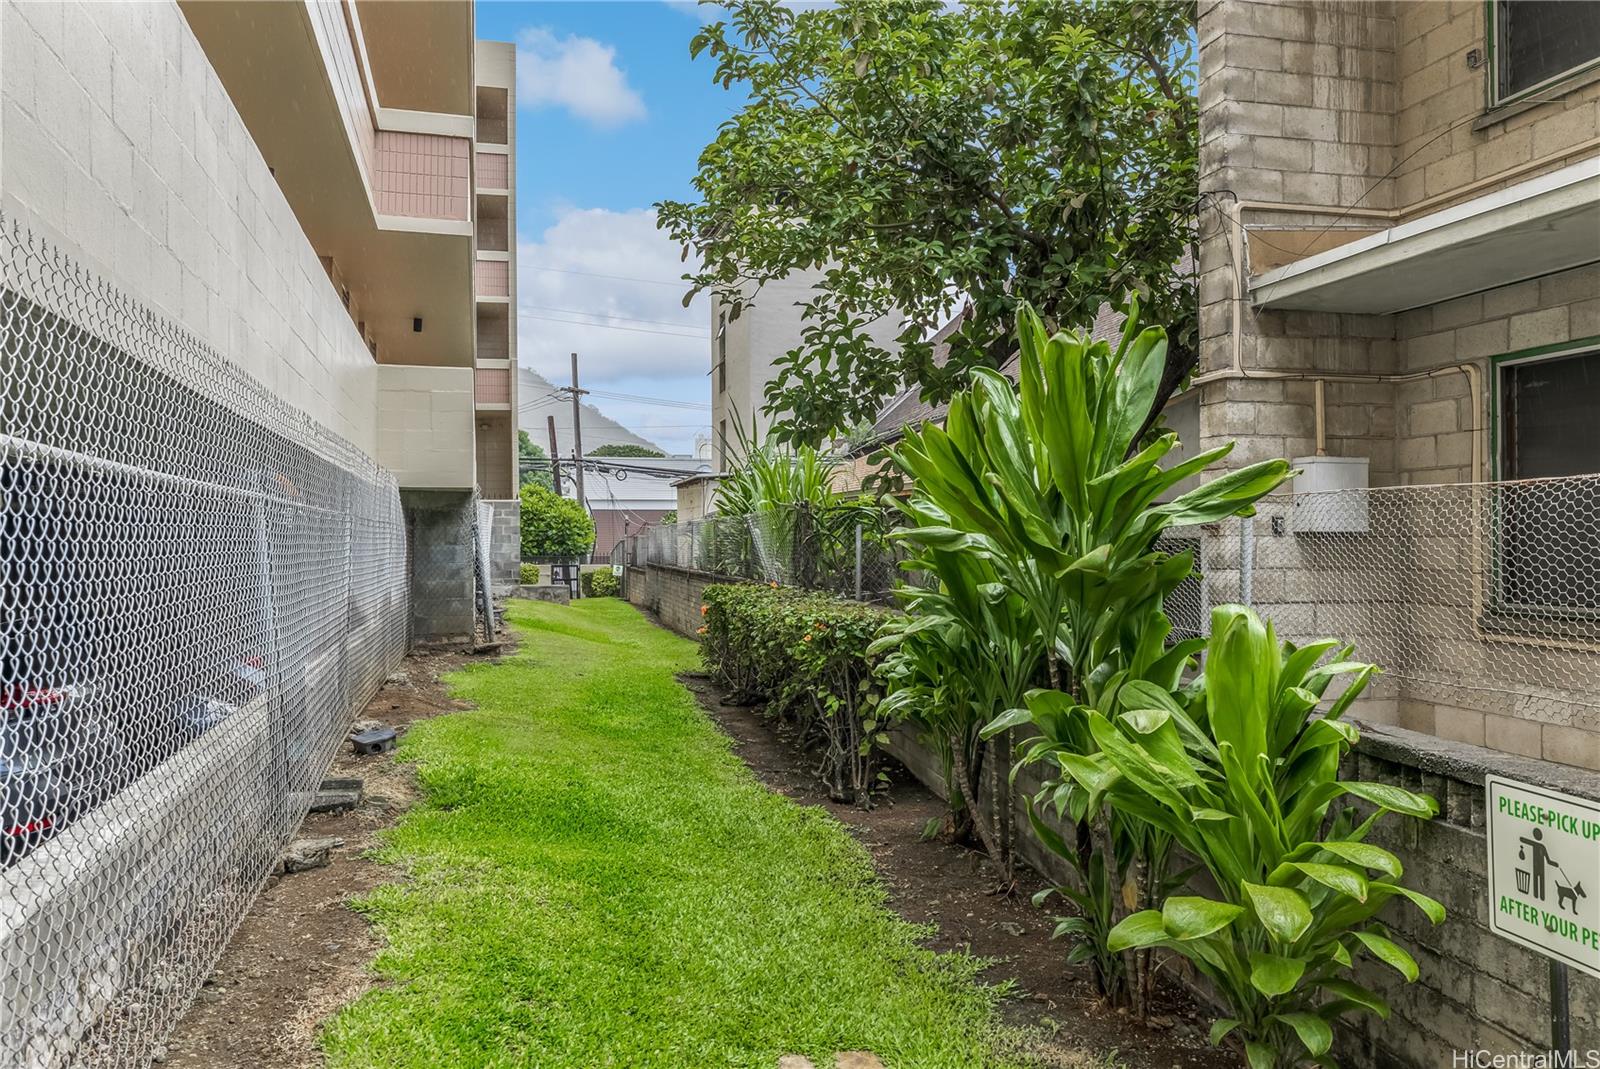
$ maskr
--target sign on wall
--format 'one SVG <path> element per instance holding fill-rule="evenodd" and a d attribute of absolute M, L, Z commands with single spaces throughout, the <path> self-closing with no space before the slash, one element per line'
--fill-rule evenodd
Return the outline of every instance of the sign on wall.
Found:
<path fill-rule="evenodd" d="M 1486 778 L 1486 809 L 1490 927 L 1496 934 L 1592 975 L 1600 976 L 1600 803 L 1492 775 Z"/>

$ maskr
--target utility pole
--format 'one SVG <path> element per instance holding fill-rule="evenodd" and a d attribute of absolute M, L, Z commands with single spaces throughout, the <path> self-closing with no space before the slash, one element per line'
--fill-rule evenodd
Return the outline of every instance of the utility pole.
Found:
<path fill-rule="evenodd" d="M 581 437 L 581 395 L 586 392 L 579 387 L 578 354 L 574 351 L 571 355 L 571 386 L 570 391 L 573 410 L 574 479 L 578 502 L 587 511 L 587 505 L 584 489 L 583 460 L 583 453 Z"/>
<path fill-rule="evenodd" d="M 561 480 L 558 464 L 559 458 L 556 429 L 553 415 L 547 415 L 547 426 L 549 441 L 549 453 L 552 477 L 552 488 L 559 497 L 561 493 Z"/>

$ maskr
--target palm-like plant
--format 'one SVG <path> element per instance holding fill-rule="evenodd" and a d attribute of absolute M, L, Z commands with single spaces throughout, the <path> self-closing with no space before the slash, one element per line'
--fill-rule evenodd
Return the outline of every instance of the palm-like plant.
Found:
<path fill-rule="evenodd" d="M 901 592 L 907 615 L 889 618 L 870 652 L 886 654 L 877 671 L 889 695 L 879 706 L 880 719 L 905 718 L 917 723 L 942 759 L 952 815 L 958 827 L 968 818 L 1005 884 L 1010 884 L 1012 860 L 1003 835 L 1004 823 L 980 806 L 980 788 L 987 770 L 980 732 L 984 725 L 1017 702 L 1037 678 L 1043 650 L 1023 600 L 1000 584 L 991 562 L 977 556 L 927 549 L 904 565 L 940 576 L 939 589 L 904 587 Z"/>
<path fill-rule="evenodd" d="M 1075 703 L 1114 710 L 1117 690 L 1132 678 L 1172 684 L 1189 664 L 1199 642 L 1165 645 L 1171 630 L 1160 602 L 1193 568 L 1190 555 L 1169 556 L 1152 548 L 1159 534 L 1175 525 L 1205 523 L 1252 512 L 1254 504 L 1290 474 L 1286 461 L 1267 461 L 1229 472 L 1163 504 L 1158 500 L 1183 481 L 1213 466 L 1231 450 L 1231 443 L 1164 468 L 1161 463 L 1178 443 L 1171 433 L 1140 449 L 1135 441 L 1159 388 L 1167 344 L 1164 330 L 1139 328 L 1137 303 L 1132 303 L 1117 347 L 1079 335 L 1051 334 L 1027 306 L 1019 311 L 1020 381 L 1017 387 L 995 371 L 978 370 L 972 387 L 952 400 L 945 426 L 926 425 L 906 435 L 890 456 L 914 485 L 897 538 L 951 562 L 970 554 L 994 569 L 996 587 L 1020 598 L 1031 618 L 1051 687 Z M 1159 883 L 1164 842 L 1140 824 L 1113 817 L 1108 846 L 1117 865 L 1096 857 L 1092 829 L 1098 813 L 1079 799 L 1072 808 L 1078 832 L 1070 850 L 1059 837 L 1044 841 L 1074 865 L 1088 890 L 1114 869 L 1121 886 L 1141 867 Z M 1034 756 L 1092 753 L 1096 745 L 1082 721 L 1046 722 L 1046 745 L 1029 751 Z M 1030 721 L 1029 710 L 1019 708 L 992 721 L 989 735 Z M 1069 779 L 1045 786 L 1058 805 L 1072 802 L 1075 788 Z M 1105 994 L 1116 996 L 1117 978 L 1102 969 L 1097 977 Z M 967 613 L 967 627 L 981 629 L 989 622 Z M 929 557 L 943 585 L 950 586 L 937 558 Z M 1090 956 L 1105 961 L 1103 944 Z"/>
<path fill-rule="evenodd" d="M 1367 953 L 1414 981 L 1418 966 L 1373 917 L 1393 897 L 1408 899 L 1437 924 L 1445 915 L 1438 902 L 1402 885 L 1400 859 L 1364 839 L 1377 821 L 1389 812 L 1428 820 L 1438 811 L 1434 800 L 1390 785 L 1339 780 L 1340 762 L 1359 732 L 1341 717 L 1367 684 L 1374 667 L 1349 660 L 1351 649 L 1329 640 L 1299 648 L 1283 643 L 1250 609 L 1231 605 L 1214 610 L 1204 676 L 1180 692 L 1139 680 L 1121 688 L 1119 716 L 1064 705 L 1056 695 L 1036 695 L 1039 716 L 1081 719 L 1098 745 L 1097 753 L 1061 757 L 1062 766 L 1092 801 L 1137 818 L 1169 837 L 1209 870 L 1218 897 L 1178 896 L 1122 920 L 1110 933 L 1108 950 L 1166 948 L 1185 957 L 1210 979 L 1233 1013 L 1212 1027 L 1213 1043 L 1232 1035 L 1251 1069 L 1283 1069 L 1321 1060 L 1331 1046 L 1333 1021 L 1351 1010 L 1388 1014 L 1384 1000 L 1349 977 L 1354 958 Z M 1329 812 L 1345 795 L 1364 801 L 1372 810 L 1363 820 L 1351 809 Z M 1343 690 L 1317 715 L 1332 684 L 1343 677 Z"/>

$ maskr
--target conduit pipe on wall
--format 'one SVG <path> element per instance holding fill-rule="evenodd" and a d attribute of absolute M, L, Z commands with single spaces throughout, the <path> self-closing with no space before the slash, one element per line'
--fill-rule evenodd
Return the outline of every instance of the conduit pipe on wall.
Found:
<path fill-rule="evenodd" d="M 1317 453 L 1323 456 L 1325 451 L 1325 427 L 1322 401 L 1325 382 L 1400 384 L 1459 373 L 1466 377 L 1472 405 L 1472 451 L 1469 482 L 1484 482 L 1486 427 L 1481 369 L 1473 363 L 1459 363 L 1416 372 L 1394 374 L 1293 371 L 1244 368 L 1242 361 L 1242 314 L 1244 302 L 1243 228 L 1241 216 L 1243 208 L 1254 205 L 1249 202 L 1239 202 L 1231 218 L 1220 204 L 1215 207 L 1227 218 L 1232 286 L 1231 309 L 1231 366 L 1194 377 L 1190 382 L 1190 389 L 1216 382 L 1237 379 L 1312 381 L 1317 388 Z"/>

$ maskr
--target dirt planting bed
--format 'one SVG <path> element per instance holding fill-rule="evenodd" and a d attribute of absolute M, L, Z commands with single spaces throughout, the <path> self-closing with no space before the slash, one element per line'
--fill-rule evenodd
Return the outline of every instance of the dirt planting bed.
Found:
<path fill-rule="evenodd" d="M 360 778 L 364 789 L 362 803 L 350 812 L 309 814 L 295 839 L 331 837 L 341 840 L 325 866 L 269 879 L 190 1009 L 167 1043 L 162 1064 L 190 1069 L 299 1069 L 323 1064 L 315 1031 L 330 1014 L 360 996 L 374 981 L 368 967 L 380 947 L 366 920 L 349 908 L 348 901 L 395 877 L 391 870 L 364 855 L 375 845 L 378 832 L 396 822 L 417 796 L 413 772 L 390 753 L 360 758 L 345 744 L 326 776 Z M 402 732 L 414 722 L 468 706 L 450 697 L 439 676 L 486 658 L 462 653 L 422 653 L 407 658 L 400 673 L 385 683 L 358 718 L 378 721 Z"/>
<path fill-rule="evenodd" d="M 924 828 L 945 816 L 945 803 L 894 762 L 888 761 L 889 785 L 871 809 L 831 801 L 816 774 L 816 756 L 799 749 L 784 725 L 763 715 L 758 708 L 725 704 L 720 689 L 703 674 L 682 677 L 712 718 L 734 742 L 737 753 L 765 785 L 801 804 L 821 806 L 848 827 L 871 855 L 890 895 L 891 906 L 909 921 L 938 929 L 927 945 L 939 950 L 963 950 L 995 962 L 986 975 L 993 982 L 1014 981 L 1020 994 L 1002 1005 L 1011 1023 L 1043 1033 L 1042 1061 L 1059 1066 L 1122 1066 L 1137 1069 L 1236 1069 L 1234 1058 L 1209 1047 L 1205 1038 L 1208 1025 L 1185 995 L 1171 987 L 1164 988 L 1148 1026 L 1103 1006 L 1095 995 L 1087 969 L 1065 966 L 1066 945 L 1051 939 L 1057 898 L 1040 910 L 1031 906 L 1031 896 L 1046 885 L 1033 873 L 1020 869 L 1020 888 L 1010 897 L 992 894 L 996 881 L 981 853 L 939 838 L 924 839 Z"/>

